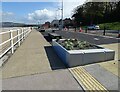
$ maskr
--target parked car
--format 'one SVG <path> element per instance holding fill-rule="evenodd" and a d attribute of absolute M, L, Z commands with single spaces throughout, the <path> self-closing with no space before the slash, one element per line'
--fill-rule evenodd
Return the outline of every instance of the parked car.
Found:
<path fill-rule="evenodd" d="M 97 25 L 92 25 L 87 27 L 89 31 L 90 30 L 99 30 L 101 28 Z"/>

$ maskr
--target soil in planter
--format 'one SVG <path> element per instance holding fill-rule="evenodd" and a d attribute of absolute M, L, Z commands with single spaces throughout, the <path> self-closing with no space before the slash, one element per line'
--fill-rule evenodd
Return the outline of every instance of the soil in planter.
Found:
<path fill-rule="evenodd" d="M 63 41 L 58 41 L 58 43 L 62 45 L 62 46 L 68 50 L 79 50 L 92 49 L 104 49 L 101 47 L 99 47 L 86 41 L 80 41 L 77 39 L 67 39 Z"/>

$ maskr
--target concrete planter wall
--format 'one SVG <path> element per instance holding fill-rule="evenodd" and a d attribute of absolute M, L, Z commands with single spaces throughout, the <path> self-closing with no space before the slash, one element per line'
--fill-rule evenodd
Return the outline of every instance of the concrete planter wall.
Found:
<path fill-rule="evenodd" d="M 99 49 L 95 49 L 79 50 L 67 50 L 57 42 L 55 41 L 57 40 L 53 39 L 52 42 L 53 47 L 58 56 L 59 56 L 66 66 L 71 67 L 75 66 L 88 64 L 95 63 L 103 61 L 114 60 L 115 52 L 114 50 L 106 49 L 107 48 Z M 60 41 L 62 41 L 65 39 L 60 39 Z"/>

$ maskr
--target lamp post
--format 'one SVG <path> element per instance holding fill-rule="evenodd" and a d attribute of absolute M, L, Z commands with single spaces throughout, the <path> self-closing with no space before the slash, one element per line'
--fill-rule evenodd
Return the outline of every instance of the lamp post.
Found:
<path fill-rule="evenodd" d="M 58 16 L 57 12 L 58 10 L 57 8 L 56 13 L 55 19 L 57 20 L 57 14 Z"/>
<path fill-rule="evenodd" d="M 39 28 L 39 20 L 38 22 L 37 26 L 38 24 L 38 30 Z"/>
<path fill-rule="evenodd" d="M 62 31 L 63 27 L 63 0 L 62 1 L 62 7 L 57 9 L 60 10 L 61 10 L 61 21 L 60 26 L 61 24 L 59 31 L 61 29 Z"/>
<path fill-rule="evenodd" d="M 62 4 L 61 15 L 62 13 L 61 18 L 62 22 L 61 23 L 61 29 L 63 29 L 63 0 L 62 0 Z"/>

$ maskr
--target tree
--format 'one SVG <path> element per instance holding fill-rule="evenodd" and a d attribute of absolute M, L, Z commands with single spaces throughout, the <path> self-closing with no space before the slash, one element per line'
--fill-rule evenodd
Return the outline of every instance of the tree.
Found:
<path fill-rule="evenodd" d="M 73 15 L 72 14 L 72 19 L 73 17 L 76 22 L 78 27 L 80 24 L 81 21 L 83 26 L 84 25 L 96 24 L 110 22 L 120 21 L 120 12 L 119 14 L 120 10 L 120 1 L 116 2 L 88 2 L 84 4 L 77 7 L 76 8 Z"/>

